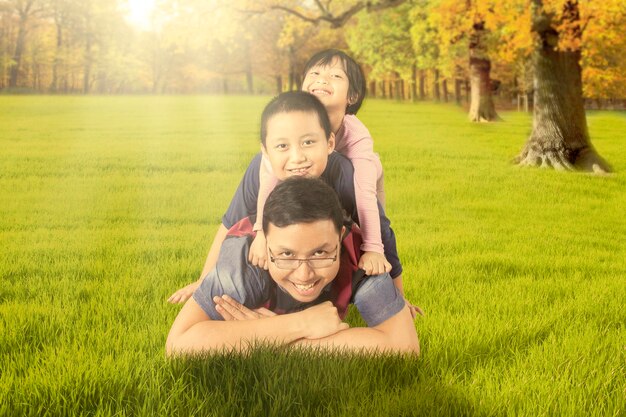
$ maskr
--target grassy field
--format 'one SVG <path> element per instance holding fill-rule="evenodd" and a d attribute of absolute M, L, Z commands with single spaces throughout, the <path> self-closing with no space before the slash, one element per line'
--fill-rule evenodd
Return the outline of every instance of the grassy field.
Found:
<path fill-rule="evenodd" d="M 0 97 L 0 415 L 70 415 L 361 416 L 383 415 L 520 416 L 617 416 L 626 414 L 626 157 L 625 113 L 596 112 L 587 114 L 593 143 L 617 172 L 605 177 L 513 167 L 510 163 L 530 133 L 530 115 L 504 111 L 502 124 L 469 124 L 463 111 L 453 106 L 367 101 L 360 115 L 374 136 L 385 169 L 388 212 L 397 236 L 407 296 L 427 312 L 415 323 L 423 348 L 419 360 L 397 357 L 370 358 L 260 349 L 244 357 L 227 354 L 179 362 L 164 359 L 164 340 L 179 308 L 164 301 L 175 289 L 197 278 L 219 221 L 249 160 L 258 149 L 258 119 L 266 98 L 260 97 Z"/>

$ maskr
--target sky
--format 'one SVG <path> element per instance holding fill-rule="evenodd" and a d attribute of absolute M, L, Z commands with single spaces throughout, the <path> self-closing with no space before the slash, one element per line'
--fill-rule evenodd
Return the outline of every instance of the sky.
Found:
<path fill-rule="evenodd" d="M 128 4 L 128 8 L 129 12 L 127 16 L 127 20 L 132 24 L 141 29 L 146 30 L 150 29 L 151 25 L 150 19 L 150 15 L 155 5 L 155 0 L 127 0 Z"/>

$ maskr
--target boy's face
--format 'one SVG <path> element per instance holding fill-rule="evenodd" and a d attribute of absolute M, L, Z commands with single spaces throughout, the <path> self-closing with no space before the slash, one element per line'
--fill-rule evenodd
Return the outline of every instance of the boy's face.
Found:
<path fill-rule="evenodd" d="M 329 155 L 335 148 L 334 134 L 327 140 L 323 129 L 315 112 L 294 111 L 278 113 L 271 117 L 267 122 L 267 133 L 264 146 L 262 146 L 262 151 L 270 161 L 274 175 L 280 180 L 293 176 L 320 177 L 326 167 Z"/>
<path fill-rule="evenodd" d="M 266 235 L 269 264 L 268 269 L 270 275 L 275 282 L 295 299 L 302 302 L 309 302 L 318 298 L 323 288 L 336 278 L 339 269 L 341 244 L 340 237 L 336 230 L 332 221 L 328 220 L 320 220 L 310 223 L 299 223 L 280 228 L 270 223 Z M 331 258 L 337 257 L 329 266 L 322 268 L 312 268 L 307 262 L 303 262 L 295 269 L 284 269 L 278 268 L 272 259 L 300 259 Z"/>
<path fill-rule="evenodd" d="M 336 57 L 327 66 L 316 65 L 309 69 L 302 84 L 302 90 L 314 95 L 323 103 L 329 113 L 340 110 L 344 112 L 349 104 L 352 104 L 348 97 L 349 85 L 349 80 L 342 63 L 340 59 Z"/>

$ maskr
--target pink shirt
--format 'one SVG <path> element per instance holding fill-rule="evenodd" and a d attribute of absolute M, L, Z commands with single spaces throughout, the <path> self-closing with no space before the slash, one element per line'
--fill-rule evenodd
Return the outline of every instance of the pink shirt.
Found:
<path fill-rule="evenodd" d="M 355 196 L 363 241 L 360 249 L 365 252 L 373 252 L 384 253 L 384 248 L 381 240 L 380 221 L 377 200 L 377 193 L 381 191 L 377 186 L 383 174 L 382 165 L 378 156 L 373 149 L 373 140 L 367 128 L 355 115 L 345 115 L 340 128 L 336 136 L 336 145 L 335 150 L 347 157 L 352 162 L 354 169 L 354 180 Z M 262 229 L 262 219 L 263 207 L 267 198 L 277 183 L 277 178 L 273 175 L 270 163 L 264 155 L 260 172 L 260 185 L 257 206 L 257 221 L 254 226 L 254 231 Z"/>

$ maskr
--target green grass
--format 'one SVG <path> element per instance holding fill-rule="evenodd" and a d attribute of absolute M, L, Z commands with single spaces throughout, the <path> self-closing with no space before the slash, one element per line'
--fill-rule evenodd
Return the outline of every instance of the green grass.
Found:
<path fill-rule="evenodd" d="M 0 98 L 0 415 L 200 415 L 317 416 L 426 415 L 613 416 L 626 414 L 626 220 L 625 113 L 594 112 L 587 115 L 593 143 L 617 172 L 607 177 L 513 167 L 509 162 L 523 146 L 532 122 L 528 115 L 503 111 L 504 124 L 469 124 L 463 111 L 453 106 L 367 101 L 360 115 L 374 136 L 384 166 L 387 209 L 397 236 L 407 296 L 427 312 L 416 324 L 423 348 L 421 358 L 341 356 L 262 348 L 244 357 L 230 354 L 170 362 L 164 359 L 164 339 L 179 309 L 164 302 L 175 289 L 197 278 L 221 217 L 250 158 L 258 148 L 258 118 L 267 97 L 13 97 Z M 350 322 L 360 322 L 352 311 Z"/>

